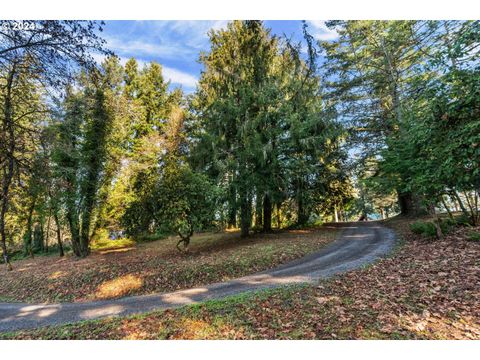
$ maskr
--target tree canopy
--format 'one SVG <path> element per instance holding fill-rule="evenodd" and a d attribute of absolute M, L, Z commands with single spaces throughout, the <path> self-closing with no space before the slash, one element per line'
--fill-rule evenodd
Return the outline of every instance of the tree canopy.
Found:
<path fill-rule="evenodd" d="M 242 236 L 275 228 L 307 226 L 318 221 L 335 221 L 388 216 L 398 212 L 407 215 L 457 208 L 474 224 L 479 222 L 478 200 L 480 188 L 480 71 L 479 55 L 480 23 L 476 21 L 330 21 L 325 24 L 339 35 L 337 39 L 316 42 L 303 22 L 303 40 L 297 44 L 288 38 L 274 35 L 262 21 L 231 21 L 225 28 L 209 32 L 210 49 L 198 55 L 202 70 L 195 92 L 187 95 L 166 81 L 161 63 L 151 62 L 143 66 L 134 58 L 124 62 L 107 49 L 101 35 L 102 23 L 87 21 L 36 21 L 33 28 L 15 32 L 7 26 L 0 34 L 0 235 L 4 262 L 9 264 L 9 250 L 21 249 L 26 256 L 56 247 L 61 255 L 70 248 L 77 257 L 89 256 L 92 240 L 104 235 L 138 237 L 154 234 L 177 234 L 186 251 L 193 233 L 209 229 L 239 228 Z M 103 54 L 103 62 L 95 63 L 93 55 Z"/>

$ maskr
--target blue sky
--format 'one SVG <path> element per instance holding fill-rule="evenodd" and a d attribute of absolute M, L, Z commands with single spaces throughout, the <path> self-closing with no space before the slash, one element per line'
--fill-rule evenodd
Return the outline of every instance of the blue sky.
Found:
<path fill-rule="evenodd" d="M 209 51 L 208 30 L 224 28 L 229 21 L 224 20 L 202 21 L 160 21 L 107 21 L 102 35 L 107 42 L 107 47 L 118 55 L 124 63 L 128 58 L 135 57 L 141 64 L 153 61 L 162 64 L 164 77 L 169 80 L 174 87 L 181 86 L 186 93 L 194 91 L 202 66 L 197 62 L 200 51 Z M 272 30 L 273 34 L 281 36 L 285 35 L 297 41 L 302 40 L 302 21 L 289 20 L 287 21 L 264 21 L 265 25 Z M 309 31 L 318 39 L 331 40 L 336 38 L 336 33 L 327 29 L 322 21 L 309 21 Z"/>

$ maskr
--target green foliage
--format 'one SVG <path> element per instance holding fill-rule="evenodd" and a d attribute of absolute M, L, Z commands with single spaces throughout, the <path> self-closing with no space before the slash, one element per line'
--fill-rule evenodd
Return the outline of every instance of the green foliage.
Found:
<path fill-rule="evenodd" d="M 430 221 L 418 221 L 410 224 L 410 229 L 413 233 L 422 235 L 428 237 L 432 238 L 437 236 L 436 228 L 434 223 Z M 447 218 L 448 219 L 440 219 L 439 222 L 441 230 L 444 235 L 452 231 L 455 227 L 459 225 L 458 221 Z"/>
<path fill-rule="evenodd" d="M 480 233 L 478 232 L 472 232 L 470 233 L 469 233 L 467 238 L 469 241 L 480 242 Z"/>
<path fill-rule="evenodd" d="M 436 236 L 436 232 L 435 225 L 431 222 L 418 221 L 411 224 L 410 223 L 410 228 L 413 233 L 421 235 L 428 237 L 432 237 L 432 238 Z"/>
<path fill-rule="evenodd" d="M 447 234 L 453 230 L 454 228 L 458 226 L 458 223 L 454 220 L 448 218 L 446 219 L 440 219 L 440 227 L 442 231 L 443 234 Z"/>
<path fill-rule="evenodd" d="M 112 94 L 113 81 L 108 69 L 108 62 L 104 68 L 104 73 L 93 73 L 81 79 L 84 83 L 82 88 L 78 91 L 68 90 L 68 95 L 64 105 L 66 110 L 63 121 L 58 124 L 58 137 L 53 156 L 55 163 L 55 174 L 62 185 L 63 202 L 71 236 L 72 247 L 76 256 L 87 256 L 90 251 L 90 236 L 92 228 L 92 219 L 97 206 L 99 189 L 106 174 L 104 170 L 107 159 L 107 141 L 112 128 L 112 122 L 113 116 L 108 103 L 109 98 Z M 82 199 L 79 206 L 78 199 Z"/>
<path fill-rule="evenodd" d="M 401 211 L 406 214 L 433 207 L 438 204 L 442 195 L 454 192 L 468 192 L 473 199 L 478 199 L 480 172 L 478 147 L 480 132 L 479 56 L 477 39 L 480 33 L 480 21 L 332 21 L 327 24 L 335 27 L 340 36 L 337 41 L 321 43 L 326 53 L 326 74 L 331 80 L 328 86 L 338 112 L 350 121 L 353 143 L 362 149 L 358 160 L 360 167 L 373 184 L 386 195 L 395 192 L 399 195 Z M 474 223 L 479 220 L 478 210 L 472 204 L 475 200 L 461 207 L 463 212 L 468 213 Z"/>
<path fill-rule="evenodd" d="M 214 187 L 206 176 L 192 171 L 187 164 L 173 165 L 167 164 L 162 177 L 155 191 L 158 202 L 158 207 L 155 216 L 161 223 L 169 224 L 170 229 L 178 234 L 182 239 L 189 237 L 196 231 L 208 228 L 213 223 L 216 200 L 216 192 Z"/>
<path fill-rule="evenodd" d="M 215 217 L 215 210 L 217 193 L 215 187 L 205 175 L 193 172 L 187 164 L 169 161 L 163 169 L 161 178 L 154 185 L 153 191 L 146 194 L 147 198 L 131 204 L 125 215 L 124 221 L 128 231 L 131 235 L 149 228 L 156 233 L 165 233 L 172 232 L 178 234 L 188 247 L 189 239 L 194 232 L 211 227 Z M 138 205 L 149 203 L 152 212 L 143 217 L 138 215 Z"/>
<path fill-rule="evenodd" d="M 171 235 L 171 232 L 169 232 L 165 230 L 165 232 L 162 232 L 157 230 L 157 232 L 151 233 L 145 233 L 139 234 L 135 236 L 135 241 L 138 242 L 150 242 L 159 240 L 164 239 Z"/>
<path fill-rule="evenodd" d="M 466 214 L 461 214 L 463 215 L 457 216 L 455 218 L 455 223 L 461 226 L 471 226 L 471 219 L 470 217 L 465 215 Z"/>
<path fill-rule="evenodd" d="M 131 247 L 135 245 L 135 241 L 131 239 L 126 237 L 122 237 L 114 239 L 110 238 L 109 233 L 106 229 L 102 229 L 101 231 L 97 231 L 91 240 L 91 250 L 110 250 Z"/>
<path fill-rule="evenodd" d="M 293 218 L 286 212 L 284 217 L 302 224 L 308 221 L 311 215 L 321 211 L 321 205 L 334 196 L 341 202 L 350 195 L 344 164 L 344 151 L 339 145 L 344 135 L 342 127 L 334 123 L 334 115 L 323 106 L 320 90 L 320 80 L 315 71 L 315 51 L 311 39 L 305 31 L 310 56 L 307 62 L 300 57 L 300 45 L 291 44 L 271 35 L 260 21 L 234 21 L 224 30 L 210 32 L 211 51 L 200 58 L 205 67 L 200 80 L 198 90 L 190 103 L 199 122 L 197 135 L 198 139 L 192 158 L 193 165 L 209 174 L 223 190 L 223 217 L 232 226 L 236 226 L 236 215 L 240 213 L 240 226 L 244 236 L 248 235 L 251 223 L 254 201 L 256 225 L 269 232 L 274 214 L 273 209 L 295 208 Z M 335 195 L 328 192 L 333 186 L 338 190 Z M 284 222 L 278 215 L 276 220 L 279 224 Z"/>
<path fill-rule="evenodd" d="M 0 58 L 0 98 L 1 134 L 0 154 L 2 194 L 0 198 L 2 248 L 6 254 L 7 240 L 28 255 L 51 246 L 52 233 L 60 249 L 64 237 L 78 256 L 87 256 L 90 250 L 108 243 L 108 235 L 127 229 L 128 234 L 146 238 L 178 233 L 186 245 L 192 232 L 212 227 L 240 227 L 245 237 L 251 229 L 269 231 L 274 227 L 304 226 L 336 217 L 343 220 L 361 215 L 403 213 L 427 209 L 431 212 L 454 206 L 462 211 L 464 223 L 477 224 L 480 220 L 479 206 L 480 176 L 480 74 L 478 44 L 480 21 L 328 21 L 340 36 L 336 40 L 316 43 L 304 23 L 304 45 L 271 34 L 261 21 L 233 21 L 224 29 L 210 31 L 210 51 L 200 54 L 200 63 L 204 66 L 196 92 L 188 97 L 166 81 L 160 64 L 153 62 L 142 67 L 132 58 L 123 67 L 117 57 L 110 56 L 98 67 L 87 56 L 89 45 L 100 50 L 102 41 L 92 32 L 96 23 L 38 22 L 55 38 L 71 41 L 62 47 L 69 53 L 58 52 L 45 42 L 32 44 L 32 52 L 24 44 L 27 34 L 23 31 L 5 37 Z M 64 80 L 74 67 L 64 66 L 68 57 L 83 66 L 67 86 Z M 63 91 L 62 101 L 55 101 L 47 96 L 45 83 Z M 431 225 L 413 225 L 413 231 L 432 235 Z M 445 233 L 456 224 L 441 220 L 441 228 Z M 318 47 L 324 56 L 318 65 Z M 60 32 L 71 25 L 70 33 Z M 33 32 L 34 39 L 43 33 Z"/>

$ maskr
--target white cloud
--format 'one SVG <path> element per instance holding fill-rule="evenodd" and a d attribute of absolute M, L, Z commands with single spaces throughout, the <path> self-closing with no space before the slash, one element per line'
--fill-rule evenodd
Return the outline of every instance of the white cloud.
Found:
<path fill-rule="evenodd" d="M 197 84 L 198 79 L 192 75 L 188 73 L 169 67 L 163 66 L 162 69 L 164 77 L 169 80 L 174 84 L 179 84 L 187 88 L 194 88 Z"/>
<path fill-rule="evenodd" d="M 325 41 L 329 41 L 336 40 L 339 36 L 339 34 L 334 30 L 330 29 L 325 25 L 325 21 L 321 20 L 312 20 L 307 22 L 311 27 L 313 30 L 312 36 L 313 35 L 315 39 Z"/>
<path fill-rule="evenodd" d="M 186 72 L 160 64 L 162 67 L 162 73 L 165 79 L 173 84 L 181 85 L 187 88 L 192 88 L 196 87 L 198 79 L 194 76 Z M 138 68 L 141 69 L 150 62 L 140 59 L 135 58 L 138 64 Z M 120 57 L 120 64 L 125 65 L 129 58 L 124 57 Z"/>
<path fill-rule="evenodd" d="M 203 50 L 209 46 L 208 32 L 211 28 L 217 30 L 226 27 L 228 20 L 216 20 L 214 21 L 139 21 L 135 23 L 136 29 L 141 35 L 137 37 L 131 33 L 118 33 L 102 36 L 107 42 L 107 47 L 121 56 L 130 56 L 148 58 L 157 58 L 171 60 L 178 59 L 185 60 L 196 59 L 200 50 Z"/>
<path fill-rule="evenodd" d="M 198 79 L 193 75 L 183 71 L 173 68 L 162 65 L 162 73 L 165 79 L 166 80 L 171 82 L 172 84 L 181 85 L 186 88 L 190 88 L 191 89 L 196 87 Z M 106 56 L 99 54 L 93 54 L 92 56 L 99 65 L 104 61 L 105 57 Z M 137 60 L 139 70 L 146 66 L 150 62 L 141 59 L 135 58 L 136 62 Z M 120 63 L 121 65 L 125 66 L 126 62 L 131 58 L 128 57 L 119 57 Z"/>
<path fill-rule="evenodd" d="M 103 54 L 97 53 L 92 53 L 91 55 L 93 59 L 94 59 L 97 64 L 101 64 L 104 61 L 105 57 Z"/>
<path fill-rule="evenodd" d="M 184 46 L 178 42 L 168 42 L 164 43 L 160 42 L 135 40 L 122 40 L 110 37 L 107 37 L 107 47 L 118 53 L 125 54 L 131 54 L 137 56 L 158 57 L 167 59 L 184 58 L 189 58 L 196 53 L 193 49 Z"/>
<path fill-rule="evenodd" d="M 149 63 L 147 62 L 149 61 L 145 61 L 141 59 L 135 58 L 136 61 L 138 65 L 138 70 L 140 70 Z M 123 66 L 132 58 L 130 57 L 119 57 L 120 63 Z"/>
<path fill-rule="evenodd" d="M 187 21 L 182 20 L 180 21 L 156 21 L 151 23 L 156 30 L 163 34 L 166 39 L 176 41 L 180 38 L 185 46 L 192 47 L 196 49 L 203 49 L 208 42 L 208 31 L 212 29 L 217 30 L 225 28 L 228 23 L 228 20 L 200 21 L 195 20 Z M 174 37 L 174 40 L 169 38 Z"/>
<path fill-rule="evenodd" d="M 140 70 L 147 63 L 152 60 L 159 62 L 162 66 L 164 77 L 175 85 L 181 85 L 186 88 L 193 89 L 196 85 L 198 80 L 196 76 L 173 67 L 164 66 L 163 63 L 176 64 L 181 68 L 183 64 L 191 63 L 198 59 L 199 51 L 208 49 L 209 45 L 208 31 L 212 29 L 218 30 L 226 27 L 229 21 L 225 20 L 214 20 L 210 21 L 136 21 L 133 27 L 123 31 L 117 30 L 108 32 L 102 36 L 107 42 L 106 47 L 117 53 L 123 66 L 129 58 L 134 57 L 139 64 Z M 103 56 L 95 55 L 95 60 L 99 63 L 103 61 Z"/>

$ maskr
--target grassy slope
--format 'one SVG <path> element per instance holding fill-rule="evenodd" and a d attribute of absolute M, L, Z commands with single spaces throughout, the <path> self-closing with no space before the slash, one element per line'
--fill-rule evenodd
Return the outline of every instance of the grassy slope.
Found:
<path fill-rule="evenodd" d="M 238 296 L 220 301 L 214 301 L 175 310 L 159 311 L 132 317 L 105 319 L 64 326 L 0 335 L 4 338 L 83 339 L 279 339 L 349 339 L 353 338 L 376 339 L 480 339 L 480 309 L 477 304 L 480 293 L 480 243 L 466 240 L 471 232 L 479 229 L 457 229 L 441 241 L 432 241 L 412 235 L 408 229 L 409 220 L 397 219 L 386 223 L 403 236 L 403 243 L 392 256 L 368 267 L 322 282 L 317 286 L 291 287 Z"/>
<path fill-rule="evenodd" d="M 178 290 L 230 279 L 273 267 L 317 250 L 334 239 L 335 228 L 323 227 L 309 230 L 295 230 L 255 235 L 248 239 L 239 239 L 239 232 L 194 235 L 192 241 L 190 254 L 179 253 L 175 246 L 177 239 L 171 238 L 143 244 L 108 250 L 102 245 L 103 250 L 96 252 L 87 258 L 78 260 L 73 257 L 58 258 L 52 256 L 21 260 L 14 263 L 14 271 L 8 273 L 2 266 L 0 280 L 0 301 L 56 302 L 69 301 L 78 301 L 113 298 L 129 295 Z"/>

